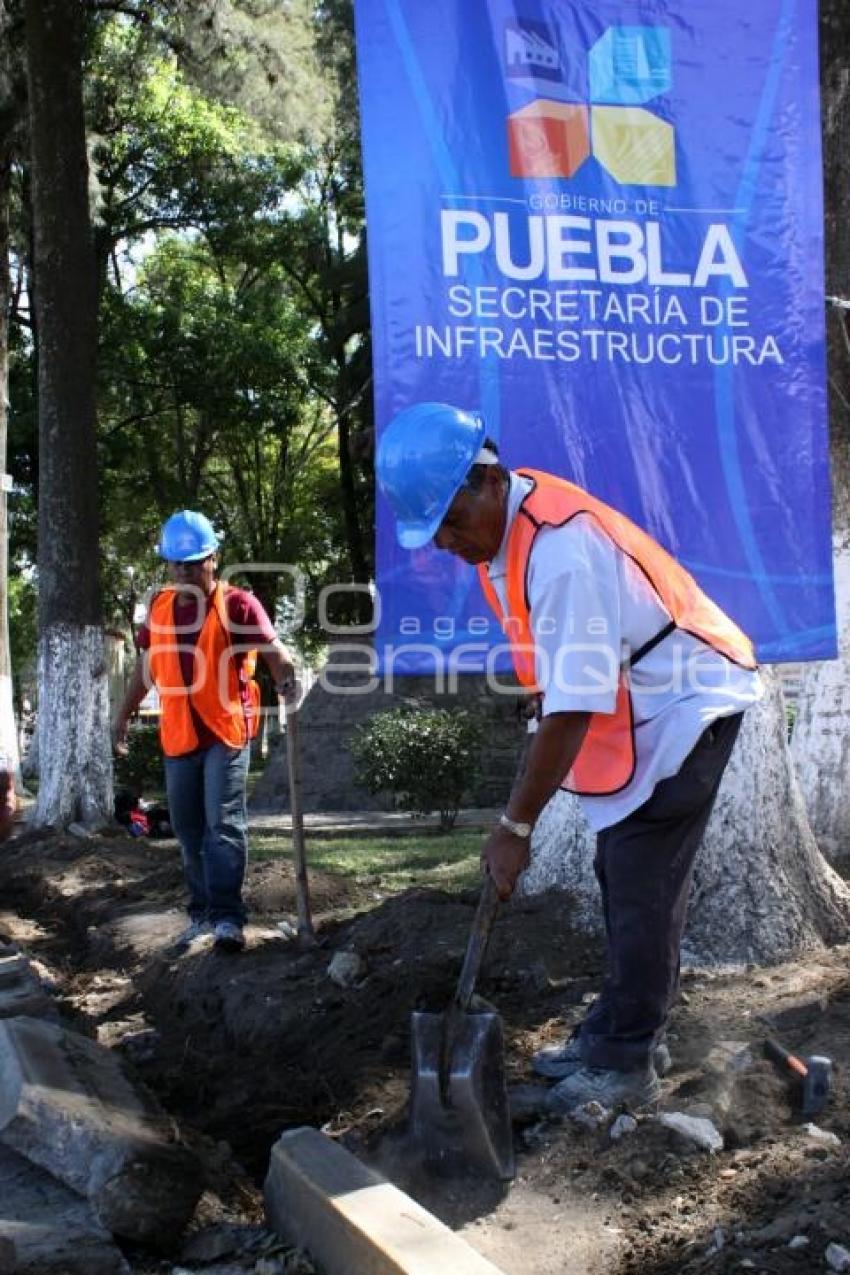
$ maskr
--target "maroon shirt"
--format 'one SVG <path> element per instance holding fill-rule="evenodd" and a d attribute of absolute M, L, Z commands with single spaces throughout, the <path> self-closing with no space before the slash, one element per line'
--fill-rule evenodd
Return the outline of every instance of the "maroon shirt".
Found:
<path fill-rule="evenodd" d="M 255 595 L 238 588 L 231 588 L 225 592 L 225 603 L 233 644 L 237 649 L 234 656 L 238 674 L 247 651 L 268 645 L 277 639 L 277 634 L 264 608 Z M 212 605 L 212 593 L 203 607 L 195 594 L 184 596 L 177 594 L 174 603 L 174 617 L 177 639 L 181 646 L 179 654 L 182 675 L 187 686 L 193 685 L 194 677 L 194 657 L 191 649 L 196 643 L 204 621 Z M 219 741 L 194 710 L 192 712 L 199 748 L 206 748 Z M 140 651 L 148 650 L 152 642 L 147 618 L 136 633 L 136 645 Z M 243 709 L 250 715 L 251 707 L 246 683 L 240 678 L 239 686 Z"/>

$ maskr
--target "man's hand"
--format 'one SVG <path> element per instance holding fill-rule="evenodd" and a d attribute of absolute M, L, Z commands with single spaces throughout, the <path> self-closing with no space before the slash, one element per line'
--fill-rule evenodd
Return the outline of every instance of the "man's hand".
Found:
<path fill-rule="evenodd" d="M 520 874 L 528 865 L 530 854 L 530 838 L 522 838 L 498 825 L 488 836 L 481 853 L 482 866 L 488 870 L 496 886 L 500 900 L 505 901 L 511 897 Z"/>
<path fill-rule="evenodd" d="M 126 757 L 129 751 L 127 739 L 128 725 L 126 718 L 117 718 L 112 726 L 112 739 L 113 749 L 116 755 L 120 757 Z"/>
<path fill-rule="evenodd" d="M 284 701 L 287 707 L 297 706 L 300 696 L 300 684 L 297 678 L 294 666 L 288 661 L 283 661 L 280 671 L 275 683 L 275 691 Z"/>

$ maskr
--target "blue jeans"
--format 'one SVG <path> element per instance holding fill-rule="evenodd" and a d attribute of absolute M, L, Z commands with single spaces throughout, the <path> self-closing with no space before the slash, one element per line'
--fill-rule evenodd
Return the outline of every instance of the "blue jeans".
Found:
<path fill-rule="evenodd" d="M 242 925 L 246 916 L 241 894 L 247 859 L 246 785 L 250 756 L 250 745 L 236 750 L 222 743 L 215 744 L 181 756 L 165 758 L 166 783 L 171 822 L 181 845 L 185 878 L 189 894 L 188 912 L 193 921 L 230 921 Z"/>

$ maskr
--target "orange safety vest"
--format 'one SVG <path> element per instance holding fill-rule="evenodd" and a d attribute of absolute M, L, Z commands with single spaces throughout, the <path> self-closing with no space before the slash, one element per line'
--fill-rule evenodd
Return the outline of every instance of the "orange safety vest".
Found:
<path fill-rule="evenodd" d="M 639 649 L 621 670 L 614 714 L 592 714 L 582 747 L 561 787 L 581 795 L 610 795 L 624 789 L 633 777 L 636 762 L 632 700 L 626 673 L 677 627 L 704 642 L 734 663 L 751 670 L 757 668 L 751 641 L 700 588 L 688 572 L 645 532 L 623 515 L 574 484 L 543 472 L 522 468 L 517 473 L 535 484 L 522 502 L 508 532 L 506 586 L 507 617 L 483 564 L 477 569 L 484 594 L 508 635 L 516 677 L 522 686 L 538 692 L 535 679 L 535 647 L 527 595 L 527 572 L 535 539 L 542 527 L 561 527 L 580 514 L 591 514 L 618 548 L 638 565 L 671 616 L 671 621 Z"/>
<path fill-rule="evenodd" d="M 238 670 L 228 625 L 225 587 L 217 582 L 212 597 L 212 601 L 193 648 L 197 685 L 186 687 L 180 661 L 180 650 L 186 646 L 183 636 L 175 632 L 174 606 L 177 590 L 171 585 L 155 595 L 150 612 L 150 667 L 161 701 L 160 735 L 163 751 L 168 756 L 180 756 L 200 747 L 193 719 L 193 711 L 217 738 L 231 747 L 240 748 L 256 735 L 259 723 L 259 687 L 254 678 L 257 654 L 255 650 L 246 651 Z M 240 692 L 240 682 L 247 685 L 249 703 L 254 711 L 246 713 Z"/>

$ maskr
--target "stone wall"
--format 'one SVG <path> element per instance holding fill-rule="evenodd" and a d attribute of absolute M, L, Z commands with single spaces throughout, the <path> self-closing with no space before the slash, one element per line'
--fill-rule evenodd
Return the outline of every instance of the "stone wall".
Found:
<path fill-rule="evenodd" d="M 526 729 L 518 714 L 519 698 L 514 694 L 500 694 L 488 688 L 483 676 L 468 674 L 458 676 L 456 693 L 441 692 L 431 677 L 396 677 L 392 686 L 368 690 L 368 671 L 350 671 L 351 654 L 333 651 L 321 676 L 308 693 L 300 712 L 304 810 L 309 811 L 337 811 L 391 808 L 391 798 L 371 795 L 356 785 L 348 742 L 355 727 L 376 713 L 403 705 L 418 707 L 462 708 L 477 713 L 484 722 L 484 740 L 479 777 L 464 798 L 464 804 L 474 806 L 498 806 L 507 800 Z M 273 741 L 265 769 L 254 790 L 251 806 L 259 812 L 289 809 L 285 736 Z M 507 690 L 511 685 L 509 679 L 501 678 Z"/>

